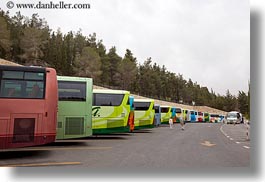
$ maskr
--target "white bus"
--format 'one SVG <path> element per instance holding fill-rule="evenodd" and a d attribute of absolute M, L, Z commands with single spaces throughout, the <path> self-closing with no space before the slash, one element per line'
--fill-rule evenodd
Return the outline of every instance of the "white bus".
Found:
<path fill-rule="evenodd" d="M 237 111 L 232 111 L 228 113 L 227 114 L 226 116 L 225 119 L 226 124 L 240 124 L 242 121 L 242 114 Z"/>

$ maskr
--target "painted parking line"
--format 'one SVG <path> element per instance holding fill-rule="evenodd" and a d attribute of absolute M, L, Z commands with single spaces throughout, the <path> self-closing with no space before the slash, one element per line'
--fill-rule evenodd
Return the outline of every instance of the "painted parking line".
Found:
<path fill-rule="evenodd" d="M 112 147 L 36 147 L 32 148 L 28 147 L 30 148 L 24 148 L 12 150 L 7 150 L 10 151 L 48 151 L 63 150 L 103 150 L 112 149 Z"/>
<path fill-rule="evenodd" d="M 79 165 L 82 163 L 80 162 L 48 162 L 46 163 L 39 163 L 23 164 L 13 164 L 1 165 L 0 167 L 36 167 L 41 166 L 39 167 L 44 166 L 54 166 L 69 165 Z"/>
<path fill-rule="evenodd" d="M 223 131 L 223 124 L 220 128 L 220 130 L 223 134 L 225 136 L 230 139 L 230 140 L 235 142 L 237 144 L 241 144 L 241 142 L 236 141 L 228 135 Z M 251 148 L 248 146 L 243 146 L 244 148 L 249 149 Z"/>

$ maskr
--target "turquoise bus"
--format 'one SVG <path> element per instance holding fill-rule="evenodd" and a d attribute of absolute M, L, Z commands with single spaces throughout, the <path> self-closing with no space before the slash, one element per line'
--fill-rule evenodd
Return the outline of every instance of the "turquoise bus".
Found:
<path fill-rule="evenodd" d="M 171 107 L 171 117 L 173 118 L 173 122 L 176 123 L 176 107 Z"/>
<path fill-rule="evenodd" d="M 161 124 L 168 124 L 169 120 L 172 115 L 171 110 L 171 106 L 161 106 Z"/>
<path fill-rule="evenodd" d="M 58 84 L 58 93 L 59 99 L 58 103 L 57 126 L 57 132 L 56 139 L 65 139 L 86 137 L 92 135 L 92 96 L 93 92 L 92 91 L 93 84 L 91 78 L 72 77 L 64 76 L 57 76 Z"/>
<path fill-rule="evenodd" d="M 154 100 L 152 99 L 136 99 L 134 100 L 135 118 L 134 124 L 135 126 L 135 130 L 140 129 L 149 128 L 153 128 L 154 126 L 154 119 L 155 113 L 154 104 Z"/>
<path fill-rule="evenodd" d="M 190 122 L 196 122 L 196 117 L 195 112 L 197 112 L 193 110 L 191 111 L 190 112 Z"/>
<path fill-rule="evenodd" d="M 94 89 L 93 91 L 93 95 L 92 118 L 92 123 L 93 135 L 104 134 L 116 133 L 125 132 L 130 132 L 129 116 L 130 114 L 130 99 L 129 101 L 130 91 L 118 90 L 98 89 Z"/>

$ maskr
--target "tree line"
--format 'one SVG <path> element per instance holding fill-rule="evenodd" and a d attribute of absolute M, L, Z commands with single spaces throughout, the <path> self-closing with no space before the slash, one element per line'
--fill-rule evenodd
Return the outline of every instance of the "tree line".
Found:
<path fill-rule="evenodd" d="M 114 89 L 122 89 L 131 91 L 133 93 L 152 98 L 173 102 L 187 104 L 191 105 L 194 101 L 196 105 L 203 105 L 226 111 L 237 110 L 249 118 L 250 94 L 240 90 L 237 96 L 232 95 L 228 88 L 225 95 L 216 94 L 212 89 L 200 86 L 197 82 L 193 82 L 191 79 L 185 80 L 182 74 L 168 71 L 164 65 L 159 65 L 149 56 L 141 65 L 130 49 L 127 49 L 124 55 L 118 55 L 115 45 L 107 51 L 102 39 L 98 39 L 95 32 L 87 36 L 83 35 L 81 29 L 76 32 L 71 31 L 64 35 L 60 30 L 54 31 L 50 29 L 46 21 L 38 16 L 38 14 L 34 14 L 30 17 L 23 16 L 19 11 L 12 18 L 9 13 L 0 10 L 0 57 L 23 65 L 27 65 L 48 66 L 56 69 L 58 75 L 88 77 L 93 78 L 94 84 Z"/>

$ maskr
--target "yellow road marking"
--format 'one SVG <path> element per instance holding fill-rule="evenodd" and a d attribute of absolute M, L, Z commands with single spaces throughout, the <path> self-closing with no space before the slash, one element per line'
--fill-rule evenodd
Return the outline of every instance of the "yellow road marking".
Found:
<path fill-rule="evenodd" d="M 79 165 L 82 163 L 80 162 L 48 162 L 46 163 L 40 163 L 24 164 L 13 164 L 1 165 L 0 167 L 28 167 L 43 166 L 49 166 L 64 165 Z"/>
<path fill-rule="evenodd" d="M 9 150 L 10 151 L 42 151 L 63 150 L 99 150 L 112 149 L 112 147 L 41 147 L 35 148 L 37 147 L 32 148 L 28 147 L 29 148 L 23 148 L 19 149 Z"/>
<path fill-rule="evenodd" d="M 217 145 L 213 143 L 212 143 L 209 141 L 203 141 L 205 142 L 200 144 L 208 147 L 210 147 Z"/>

